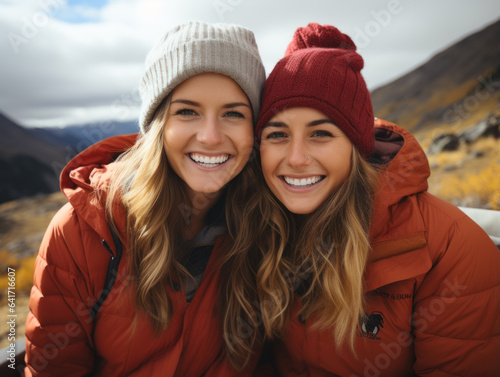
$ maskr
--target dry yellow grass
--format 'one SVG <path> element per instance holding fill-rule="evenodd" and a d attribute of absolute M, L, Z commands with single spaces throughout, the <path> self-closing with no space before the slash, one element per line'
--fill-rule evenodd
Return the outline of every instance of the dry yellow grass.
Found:
<path fill-rule="evenodd" d="M 15 288 L 17 293 L 29 294 L 30 291 L 33 284 L 33 274 L 36 255 L 35 255 L 22 259 L 16 259 L 1 270 L 6 272 L 8 267 L 15 269 Z M 9 281 L 7 274 L 0 275 L 0 293 L 1 303 L 5 303 L 7 296 L 6 294 Z M 4 253 L 8 252 L 4 250 L 0 256 L 0 257 L 4 258 Z M 2 266 L 5 259 L 2 259 Z M 7 257 L 7 261 L 12 259 Z"/>
<path fill-rule="evenodd" d="M 24 338 L 25 330 L 25 325 L 26 321 L 29 311 L 29 296 L 25 294 L 16 295 L 15 305 L 16 323 L 15 342 Z M 10 327 L 6 320 L 2 320 L 0 323 L 0 348 L 5 348 L 11 343 L 8 339 L 8 335 L 10 330 Z M 7 313 L 7 310 L 4 306 L 2 309 L 2 313 Z"/>
<path fill-rule="evenodd" d="M 463 145 L 461 145 L 458 150 L 454 151 L 445 152 L 435 155 L 429 155 L 428 158 L 429 164 L 431 167 L 436 166 L 444 167 L 449 166 L 453 166 L 459 164 L 467 158 L 468 154 L 467 147 Z"/>
<path fill-rule="evenodd" d="M 500 210 L 500 158 L 494 158 L 488 167 L 476 173 L 469 173 L 462 176 L 453 176 L 442 182 L 436 193 L 440 197 L 458 205 L 466 205 L 470 203 L 473 206 L 477 206 L 484 207 L 496 210 Z"/>
<path fill-rule="evenodd" d="M 42 237 L 51 219 L 57 211 L 67 201 L 61 192 L 51 194 L 32 197 L 0 204 L 0 250 L 7 249 L 13 253 L 26 252 L 29 250 L 38 251 L 38 247 Z"/>
<path fill-rule="evenodd" d="M 434 125 L 432 129 L 413 133 L 425 151 L 428 149 L 433 139 L 442 134 L 457 134 L 479 123 L 485 119 L 485 113 L 489 115 L 500 116 L 500 109 L 495 109 L 494 103 L 500 101 L 500 91 L 497 99 L 493 97 L 487 101 L 492 103 L 490 107 L 484 112 L 479 111 L 469 114 L 467 118 L 460 118 L 460 120 L 452 123 L 443 123 Z M 481 138 L 475 143 L 480 143 L 484 140 L 490 139 L 488 138 Z M 486 142 L 491 144 L 491 141 Z"/>
<path fill-rule="evenodd" d="M 479 207 L 500 210 L 500 140 L 489 137 L 480 139 L 470 145 L 462 144 L 457 151 L 449 152 L 444 152 L 438 155 L 428 157 L 430 164 L 433 169 L 429 181 L 429 191 L 440 197 L 457 205 L 475 207 Z M 479 152 L 483 155 L 479 157 L 471 158 Z"/>
<path fill-rule="evenodd" d="M 472 152 L 478 152 L 491 153 L 496 156 L 500 156 L 500 139 L 495 139 L 495 138 L 491 136 L 492 137 L 482 138 L 478 139 L 477 141 L 470 146 Z"/>
<path fill-rule="evenodd" d="M 449 121 L 459 122 L 461 127 L 468 125 L 475 124 L 474 119 L 469 119 L 472 115 L 482 117 L 488 114 L 489 109 L 494 109 L 496 105 L 491 106 L 491 102 L 499 98 L 500 94 L 496 93 L 491 94 L 485 89 L 480 91 L 481 98 L 475 99 L 475 90 L 479 83 L 476 79 L 471 79 L 458 86 L 454 83 L 442 81 L 440 84 L 440 90 L 435 90 L 425 100 L 417 101 L 414 100 L 406 101 L 405 104 L 410 110 L 405 112 L 399 116 L 396 122 L 408 129 L 411 130 L 422 121 L 422 114 L 429 114 L 436 110 L 449 107 L 450 111 L 444 113 L 449 115 L 440 119 L 430 119 L 421 125 L 427 132 L 444 123 L 447 128 L 449 132 L 449 127 L 454 125 Z M 396 107 L 398 107 L 398 103 L 391 103 L 377 110 L 377 115 L 382 118 L 393 112 Z"/>
<path fill-rule="evenodd" d="M 7 313 L 8 309 L 7 293 L 8 281 L 7 271 L 9 267 L 15 269 L 15 299 L 16 329 L 16 341 L 24 338 L 24 329 L 27 316 L 29 312 L 29 294 L 32 284 L 34 263 L 41 239 L 51 219 L 57 211 L 66 201 L 62 193 L 49 194 L 0 204 L 0 304 L 2 313 Z M 0 347 L 4 348 L 9 344 L 8 337 L 9 327 L 6 321 L 2 321 L 0 327 Z"/>
<path fill-rule="evenodd" d="M 471 156 L 481 153 L 487 156 L 497 156 L 500 150 L 500 139 L 495 139 L 493 136 L 485 138 L 481 138 L 472 144 L 468 145 L 464 143 L 460 144 L 459 148 L 455 151 L 446 151 L 436 155 L 427 155 L 430 166 L 438 167 L 443 167 L 455 165 L 459 165 L 467 160 Z"/>

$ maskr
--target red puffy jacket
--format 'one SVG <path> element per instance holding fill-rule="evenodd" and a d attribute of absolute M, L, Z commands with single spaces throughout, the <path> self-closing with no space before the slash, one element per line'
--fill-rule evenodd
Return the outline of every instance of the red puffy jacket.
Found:
<path fill-rule="evenodd" d="M 302 324 L 296 316 L 301 300 L 297 298 L 290 326 L 283 339 L 275 348 L 278 368 L 283 376 L 401 377 L 406 376 L 461 377 L 500 376 L 500 252 L 482 229 L 457 208 L 427 193 L 427 178 L 430 173 L 426 157 L 416 140 L 405 130 L 388 122 L 376 120 L 376 157 L 390 161 L 381 178 L 381 187 L 376 197 L 372 233 L 372 251 L 365 275 L 367 300 L 365 320 L 358 325 L 354 356 L 348 348 L 336 349 L 331 331 L 311 331 L 311 319 Z"/>
<path fill-rule="evenodd" d="M 166 331 L 156 336 L 148 318 L 140 318 L 132 335 L 135 311 L 133 298 L 123 289 L 128 281 L 127 270 L 127 251 L 125 247 L 113 289 L 93 321 L 90 311 L 103 290 L 110 256 L 101 242 L 105 240 L 113 250 L 113 239 L 105 219 L 102 202 L 96 192 L 105 191 L 115 164 L 111 163 L 116 156 L 135 142 L 137 135 L 126 135 L 111 138 L 92 146 L 73 159 L 61 174 L 61 188 L 70 202 L 59 211 L 50 224 L 41 245 L 35 267 L 34 280 L 30 301 L 30 312 L 26 326 L 26 363 L 25 376 L 83 376 L 94 371 L 96 376 L 110 377 L 127 376 L 208 376 L 215 377 L 251 375 L 251 365 L 246 372 L 237 373 L 227 362 L 223 350 L 222 331 L 216 309 L 218 290 L 218 270 L 215 262 L 220 252 L 220 238 L 215 246 L 199 287 L 189 306 L 182 290 L 167 289 L 173 305 L 173 317 Z M 118 222 L 123 233 L 125 219 L 122 211 Z"/>

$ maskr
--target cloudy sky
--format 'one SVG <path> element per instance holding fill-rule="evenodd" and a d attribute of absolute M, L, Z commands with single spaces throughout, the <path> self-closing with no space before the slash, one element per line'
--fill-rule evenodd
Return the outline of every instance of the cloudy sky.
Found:
<path fill-rule="evenodd" d="M 367 0 L 355 1 L 319 0 L 65 0 L 0 0 L 0 111 L 24 126 L 61 126 L 102 121 L 112 119 L 121 121 L 136 120 L 139 112 L 138 84 L 142 75 L 145 56 L 164 31 L 176 24 L 191 20 L 236 23 L 254 30 L 267 73 L 281 57 L 296 28 L 311 22 L 334 25 L 352 37 L 365 60 L 364 75 L 370 89 L 374 89 L 397 78 L 422 64 L 435 54 L 463 38 L 500 18 L 500 6 L 497 0 Z"/>

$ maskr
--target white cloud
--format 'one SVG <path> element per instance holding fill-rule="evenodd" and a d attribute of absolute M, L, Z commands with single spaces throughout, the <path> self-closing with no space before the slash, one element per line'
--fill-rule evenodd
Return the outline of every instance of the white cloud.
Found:
<path fill-rule="evenodd" d="M 143 68 L 144 57 L 148 50 L 142 37 L 124 24 L 113 22 L 70 24 L 51 17 L 45 24 L 36 24 L 33 20 L 41 10 L 33 6 L 21 8 L 7 7 L 0 17 L 1 32 L 11 36 L 11 40 L 4 40 L 0 42 L 3 51 L 7 51 L 2 62 L 2 90 L 0 94 L 0 111 L 4 111 L 25 125 L 57 125 L 99 120 L 99 118 L 117 118 L 117 113 L 112 111 L 112 104 L 136 88 Z M 135 118 L 139 111 L 129 113 L 129 118 Z M 57 8 L 50 15 L 56 14 Z"/>

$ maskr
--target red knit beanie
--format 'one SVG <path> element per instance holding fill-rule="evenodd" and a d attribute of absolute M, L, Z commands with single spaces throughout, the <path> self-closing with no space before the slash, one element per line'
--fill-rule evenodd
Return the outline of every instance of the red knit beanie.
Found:
<path fill-rule="evenodd" d="M 374 150 L 374 118 L 370 94 L 360 72 L 364 64 L 362 57 L 356 51 L 356 47 L 351 38 L 332 26 L 312 23 L 306 27 L 297 29 L 283 59 L 278 62 L 266 81 L 262 99 L 262 104 L 259 119 L 254 133 L 260 141 L 261 129 L 272 117 L 284 109 L 296 107 L 310 107 L 325 113 L 345 133 L 363 156 L 368 157 Z"/>

